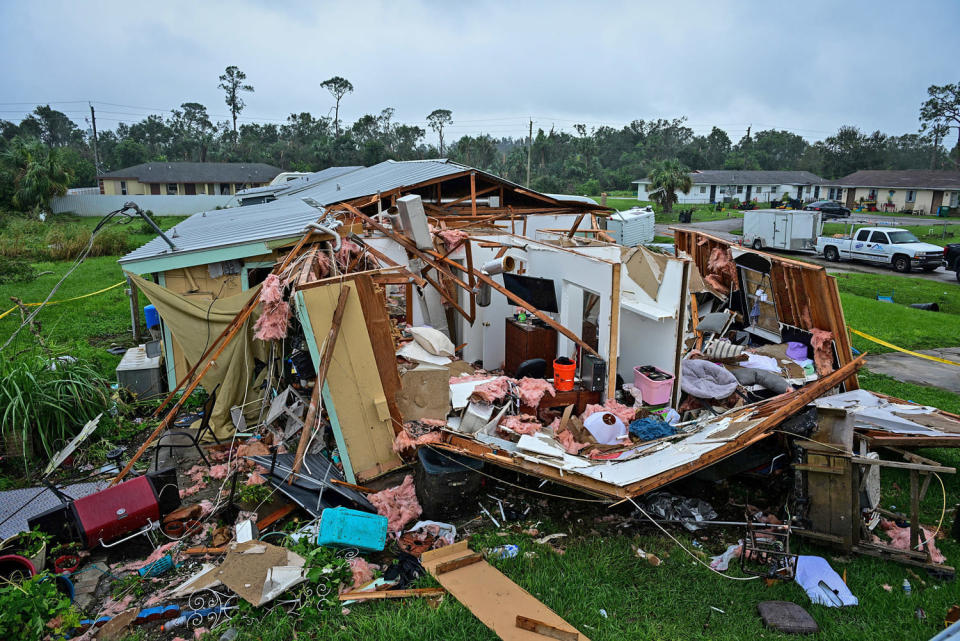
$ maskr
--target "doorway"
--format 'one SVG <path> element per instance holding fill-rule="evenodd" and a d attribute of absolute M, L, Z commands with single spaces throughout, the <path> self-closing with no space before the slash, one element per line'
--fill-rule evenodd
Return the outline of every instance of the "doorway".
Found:
<path fill-rule="evenodd" d="M 710 188 L 710 194 L 709 199 L 711 204 L 717 203 L 716 202 L 716 196 L 717 186 L 715 185 L 711 185 Z"/>

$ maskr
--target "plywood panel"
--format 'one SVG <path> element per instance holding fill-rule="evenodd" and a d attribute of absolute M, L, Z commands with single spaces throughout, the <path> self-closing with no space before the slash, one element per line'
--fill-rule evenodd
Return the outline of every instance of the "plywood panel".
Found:
<path fill-rule="evenodd" d="M 335 284 L 307 289 L 297 292 L 298 303 L 314 362 L 318 363 L 342 286 L 350 288 L 343 319 L 326 382 L 337 420 L 332 424 L 335 434 L 345 450 L 341 452 L 341 458 L 348 459 L 357 481 L 361 482 L 401 466 L 402 462 L 392 448 L 394 436 L 389 407 L 380 378 L 376 360 L 356 287 L 349 283 Z"/>
<path fill-rule="evenodd" d="M 585 641 L 589 639 L 545 605 L 485 561 L 481 560 L 438 574 L 438 566 L 473 555 L 465 540 L 455 544 L 423 553 L 422 561 L 424 566 L 448 592 L 464 605 L 483 623 L 506 641 L 543 641 L 548 638 L 535 632 L 517 627 L 517 615 L 533 619 L 568 633 L 569 637 Z M 456 567 L 456 563 L 447 567 Z"/>

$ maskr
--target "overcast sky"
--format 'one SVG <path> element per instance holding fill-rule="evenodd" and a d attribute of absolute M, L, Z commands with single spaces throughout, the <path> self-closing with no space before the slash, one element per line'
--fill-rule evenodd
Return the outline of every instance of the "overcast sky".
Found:
<path fill-rule="evenodd" d="M 465 133 L 523 137 L 531 116 L 536 127 L 572 128 L 573 123 L 621 126 L 632 120 L 686 116 L 696 132 L 705 133 L 716 123 L 738 141 L 747 127 L 787 129 L 818 140 L 845 124 L 897 134 L 917 131 L 919 106 L 929 85 L 960 81 L 960 1 L 849 0 L 804 2 L 696 0 L 660 2 L 543 2 L 351 1 L 342 3 L 254 1 L 24 1 L 0 0 L 0 118 L 17 121 L 38 103 L 51 103 L 85 127 L 86 101 L 94 101 L 99 129 L 137 121 L 149 113 L 166 113 L 183 102 L 202 102 L 217 121 L 228 119 L 218 78 L 228 64 L 240 66 L 257 91 L 247 95 L 241 121 L 282 121 L 292 112 L 332 113 L 332 99 L 319 83 L 336 74 L 350 79 L 356 91 L 344 99 L 340 117 L 346 121 L 393 106 L 398 121 L 424 125 L 425 116 L 437 106 L 453 110 L 453 138 Z"/>

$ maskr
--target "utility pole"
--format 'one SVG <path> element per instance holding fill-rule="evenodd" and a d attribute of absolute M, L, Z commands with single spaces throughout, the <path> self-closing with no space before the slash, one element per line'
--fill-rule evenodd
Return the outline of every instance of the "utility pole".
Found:
<path fill-rule="evenodd" d="M 528 149 L 528 153 L 526 175 L 526 187 L 529 188 L 530 186 L 531 163 L 532 145 L 532 117 L 529 124 Z"/>
<path fill-rule="evenodd" d="M 100 175 L 100 164 L 97 143 L 97 133 L 95 115 L 95 111 L 92 103 L 88 103 L 90 108 L 93 137 L 93 146 L 96 175 Z"/>

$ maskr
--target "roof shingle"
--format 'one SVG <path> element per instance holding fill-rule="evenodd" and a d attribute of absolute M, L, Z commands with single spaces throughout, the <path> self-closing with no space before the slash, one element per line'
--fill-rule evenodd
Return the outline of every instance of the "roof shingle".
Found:
<path fill-rule="evenodd" d="M 894 188 L 921 189 L 955 189 L 960 190 L 960 172 L 956 171 L 926 170 L 861 170 L 837 180 L 834 184 L 845 187 Z"/>
<path fill-rule="evenodd" d="M 208 182 L 243 183 L 264 183 L 270 181 L 284 170 L 264 163 L 212 163 L 190 162 L 149 162 L 103 174 L 99 178 L 131 178 L 143 183 L 204 183 Z"/>

